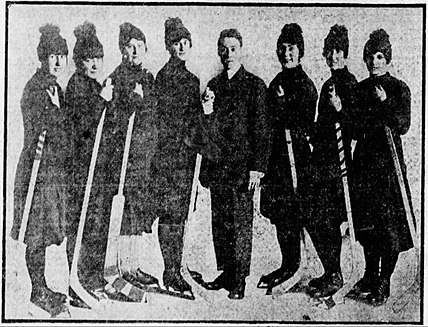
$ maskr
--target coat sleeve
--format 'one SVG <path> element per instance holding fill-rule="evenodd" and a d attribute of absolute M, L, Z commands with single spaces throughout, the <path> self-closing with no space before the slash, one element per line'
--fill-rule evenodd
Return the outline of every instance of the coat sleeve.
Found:
<path fill-rule="evenodd" d="M 407 85 L 403 82 L 399 80 L 396 90 L 390 94 L 387 95 L 387 99 L 383 102 L 380 105 L 378 117 L 382 121 L 398 134 L 402 135 L 406 134 L 410 127 L 411 121 L 411 94 L 410 90 Z"/>
<path fill-rule="evenodd" d="M 47 90 L 40 88 L 26 87 L 21 100 L 21 107 L 24 123 L 25 130 L 33 130 L 39 133 L 45 131 L 49 132 L 57 125 L 62 123 L 62 117 L 59 113 L 60 109 L 54 105 L 48 95 Z M 60 99 L 62 98 L 62 93 L 59 89 L 58 91 Z"/>
<path fill-rule="evenodd" d="M 250 163 L 250 170 L 262 172 L 266 172 L 268 161 L 268 152 L 265 147 L 269 146 L 270 140 L 270 132 L 268 124 L 267 94 L 267 89 L 265 83 L 261 80 L 257 80 L 254 89 L 254 97 L 252 103 L 254 104 L 253 109 L 250 114 L 249 125 L 250 138 L 252 153 L 252 157 Z"/>

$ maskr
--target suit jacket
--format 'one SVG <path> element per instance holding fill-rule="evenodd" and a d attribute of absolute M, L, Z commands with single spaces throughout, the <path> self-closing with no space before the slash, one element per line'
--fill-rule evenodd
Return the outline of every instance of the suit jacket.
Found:
<path fill-rule="evenodd" d="M 267 122 L 266 101 L 266 85 L 260 78 L 250 73 L 242 66 L 229 81 L 226 70 L 209 82 L 208 86 L 215 94 L 213 113 L 205 116 L 204 127 L 206 140 L 208 147 L 216 151 L 209 151 L 212 155 L 203 157 L 201 165 L 200 181 L 205 187 L 220 186 L 229 186 L 241 188 L 245 190 L 248 186 L 250 171 L 256 171 L 265 172 L 267 164 L 267 158 L 265 149 L 269 139 Z"/>

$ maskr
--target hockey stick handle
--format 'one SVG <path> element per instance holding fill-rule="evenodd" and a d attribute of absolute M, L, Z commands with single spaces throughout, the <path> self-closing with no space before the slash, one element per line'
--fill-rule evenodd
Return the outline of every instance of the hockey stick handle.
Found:
<path fill-rule="evenodd" d="M 195 170 L 192 185 L 191 195 L 189 207 L 189 215 L 191 215 L 194 210 L 196 204 L 196 200 L 197 196 L 196 197 L 198 187 L 198 183 L 202 156 L 198 152 L 196 159 L 195 166 Z"/>
<path fill-rule="evenodd" d="M 129 120 L 126 138 L 125 145 L 124 154 L 122 162 L 120 181 L 118 194 L 122 195 L 124 187 L 126 172 L 129 154 L 132 135 L 134 122 L 135 118 L 135 111 L 131 116 Z"/>
<path fill-rule="evenodd" d="M 24 208 L 22 220 L 19 233 L 18 240 L 19 242 L 23 242 L 25 236 L 28 223 L 29 215 L 31 207 L 37 177 L 40 163 L 44 145 L 46 133 L 44 130 L 39 136 L 37 145 L 36 150 L 36 154 L 34 160 L 27 194 Z"/>
<path fill-rule="evenodd" d="M 89 201 L 95 168 L 103 127 L 106 109 L 104 109 L 97 128 L 96 136 L 93 149 L 92 154 L 84 196 L 83 204 L 79 221 L 78 229 L 76 238 L 76 242 L 74 252 L 71 272 L 71 276 L 77 276 L 78 261 L 82 240 L 86 217 Z"/>
<path fill-rule="evenodd" d="M 411 208 L 408 196 L 406 190 L 404 179 L 399 160 L 394 140 L 392 134 L 391 129 L 387 126 L 385 126 L 385 130 L 388 144 L 391 152 L 392 157 L 397 178 L 399 183 L 400 191 L 402 198 L 406 214 L 406 216 L 410 232 L 414 247 L 416 248 L 418 243 L 417 240 L 416 230 L 412 220 Z"/>
<path fill-rule="evenodd" d="M 339 156 L 340 168 L 344 194 L 348 225 L 351 242 L 355 243 L 356 241 L 355 232 L 353 222 L 351 205 L 350 200 L 349 185 L 347 175 L 347 170 L 345 154 L 345 149 L 344 149 L 342 133 L 341 126 L 339 122 L 335 122 L 337 141 Z"/>
<path fill-rule="evenodd" d="M 292 178 L 294 193 L 297 194 L 297 176 L 295 162 L 293 148 L 292 143 L 292 139 L 291 134 L 289 129 L 285 129 L 285 133 L 287 146 L 288 153 Z"/>

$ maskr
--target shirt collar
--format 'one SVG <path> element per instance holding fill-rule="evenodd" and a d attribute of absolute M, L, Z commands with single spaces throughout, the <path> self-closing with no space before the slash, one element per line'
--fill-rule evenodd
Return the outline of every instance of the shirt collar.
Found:
<path fill-rule="evenodd" d="M 228 79 L 230 80 L 239 70 L 242 66 L 242 64 L 240 65 L 235 69 L 230 69 L 226 71 Z"/>

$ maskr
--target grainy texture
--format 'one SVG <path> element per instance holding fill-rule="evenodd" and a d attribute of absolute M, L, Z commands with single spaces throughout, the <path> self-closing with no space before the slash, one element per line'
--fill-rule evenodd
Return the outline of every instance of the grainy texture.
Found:
<path fill-rule="evenodd" d="M 237 28 L 243 36 L 244 66 L 269 84 L 280 69 L 275 50 L 279 33 L 285 23 L 297 22 L 302 28 L 305 41 L 305 56 L 302 61 L 303 68 L 319 90 L 330 74 L 322 54 L 323 41 L 331 26 L 337 23 L 347 25 L 350 42 L 348 68 L 360 82 L 369 75 L 362 59 L 363 47 L 370 33 L 377 28 L 384 28 L 391 37 L 393 56 L 390 72 L 409 86 L 412 95 L 410 131 L 402 137 L 404 157 L 417 221 L 421 221 L 422 154 L 422 91 L 424 87 L 422 64 L 423 55 L 422 40 L 423 8 L 352 7 L 264 6 L 184 6 L 137 6 L 33 5 L 14 4 L 9 7 L 8 36 L 7 123 L 7 138 L 6 209 L 5 213 L 6 233 L 6 262 L 5 297 L 2 302 L 5 306 L 5 318 L 13 319 L 30 318 L 27 313 L 30 291 L 30 284 L 23 259 L 8 236 L 13 221 L 13 187 L 18 158 L 23 146 L 23 126 L 19 103 L 25 84 L 35 72 L 39 64 L 36 53 L 39 37 L 38 28 L 46 22 L 57 23 L 71 50 L 75 44 L 73 29 L 87 19 L 94 23 L 105 52 L 103 77 L 107 77 L 122 60 L 118 45 L 119 25 L 126 21 L 133 23 L 145 32 L 148 48 L 145 66 L 155 75 L 169 58 L 164 45 L 164 22 L 167 17 L 180 17 L 192 35 L 193 49 L 187 68 L 201 80 L 201 92 L 210 80 L 222 69 L 217 53 L 217 37 L 224 28 Z M 374 307 L 349 300 L 327 312 L 312 305 L 303 293 L 290 293 L 276 299 L 266 296 L 255 286 L 261 274 L 277 268 L 281 261 L 274 228 L 267 219 L 256 215 L 254 220 L 252 262 L 245 298 L 241 301 L 227 300 L 227 292 L 223 290 L 212 294 L 213 301 L 207 303 L 199 297 L 194 302 L 163 296 L 151 296 L 146 304 L 123 303 L 117 302 L 110 305 L 103 316 L 91 311 L 71 308 L 72 319 L 111 319 L 117 322 L 126 320 L 179 322 L 184 321 L 206 322 L 222 320 L 248 322 L 298 322 L 302 321 L 339 322 L 420 322 L 420 295 L 416 294 L 402 312 L 394 313 L 388 306 Z M 195 214 L 189 222 L 185 248 L 190 254 L 187 259 L 190 267 L 199 271 L 209 280 L 217 275 L 211 233 L 211 216 L 209 191 L 200 187 Z M 155 222 L 152 234 L 144 234 L 140 239 L 140 265 L 145 271 L 158 277 L 162 275 L 163 265 L 157 237 L 157 223 Z M 65 291 L 68 279 L 64 244 L 48 248 L 46 272 L 48 283 L 54 289 Z M 392 297 L 411 285 L 416 266 L 413 249 L 401 254 L 391 281 Z M 321 274 L 320 263 L 312 247 L 309 247 L 309 263 Z M 59 82 L 64 89 L 75 68 L 70 55 L 67 74 Z M 346 245 L 342 254 L 343 263 L 349 255 Z M 15 267 L 18 272 L 17 276 L 11 273 Z"/>

